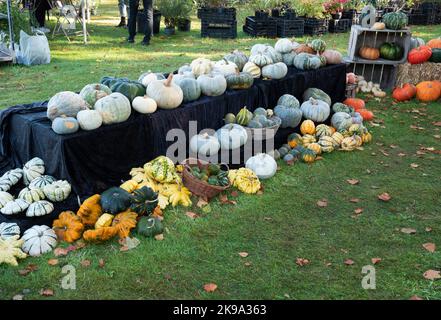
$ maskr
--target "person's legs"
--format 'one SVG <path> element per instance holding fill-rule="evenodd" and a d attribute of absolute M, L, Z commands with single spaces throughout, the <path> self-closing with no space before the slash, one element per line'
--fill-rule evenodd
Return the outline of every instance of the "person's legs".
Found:
<path fill-rule="evenodd" d="M 46 0 L 36 0 L 35 3 L 34 11 L 34 15 L 37 25 L 37 27 L 44 27 L 45 23 L 46 4 Z"/>
<path fill-rule="evenodd" d="M 144 45 L 148 45 L 153 34 L 153 1 L 151 0 L 143 0 L 144 12 L 144 13 L 147 18 L 147 28 L 146 26 L 143 42 Z"/>
<path fill-rule="evenodd" d="M 139 0 L 129 0 L 129 15 L 128 26 L 129 36 L 128 40 L 129 42 L 133 42 L 136 34 L 137 14 L 139 6 Z"/>
<path fill-rule="evenodd" d="M 120 23 L 116 26 L 119 27 L 126 27 L 127 25 L 127 4 L 126 6 L 127 0 L 118 0 L 118 6 L 120 14 L 120 19 L 121 17 Z"/>

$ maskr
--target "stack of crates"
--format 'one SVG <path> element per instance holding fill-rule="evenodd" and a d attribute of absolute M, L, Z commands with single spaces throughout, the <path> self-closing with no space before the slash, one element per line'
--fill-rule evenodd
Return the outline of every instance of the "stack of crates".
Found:
<path fill-rule="evenodd" d="M 277 37 L 277 20 L 274 18 L 267 15 L 262 17 L 252 16 L 248 16 L 243 27 L 243 31 L 248 34 L 254 37 L 264 37 L 273 38 Z"/>
<path fill-rule="evenodd" d="M 409 17 L 409 24 L 414 25 L 431 25 L 441 23 L 441 3 L 429 2 L 425 2 L 418 5 L 415 5 L 410 11 L 408 15 Z"/>
<path fill-rule="evenodd" d="M 325 19 L 307 18 L 305 18 L 304 28 L 304 32 L 305 34 L 314 36 L 321 35 L 328 33 L 329 25 L 329 20 Z"/>
<path fill-rule="evenodd" d="M 332 33 L 344 33 L 348 31 L 351 28 L 352 24 L 352 19 L 341 19 L 335 20 L 333 19 L 329 21 L 329 32 Z"/>
<path fill-rule="evenodd" d="M 198 18 L 201 19 L 201 37 L 224 38 L 230 38 L 232 39 L 237 38 L 237 31 L 236 8 L 214 8 L 206 7 L 198 10 Z"/>
<path fill-rule="evenodd" d="M 282 17 L 284 16 L 277 18 L 277 36 L 282 38 L 293 37 L 302 37 L 304 34 L 304 21 L 302 18 L 294 17 Z"/>

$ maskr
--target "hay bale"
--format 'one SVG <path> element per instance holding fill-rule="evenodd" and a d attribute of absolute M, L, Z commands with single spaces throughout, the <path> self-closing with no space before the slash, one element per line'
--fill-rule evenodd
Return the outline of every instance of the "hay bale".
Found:
<path fill-rule="evenodd" d="M 411 83 L 415 85 L 420 82 L 425 81 L 437 80 L 441 80 L 441 63 L 427 62 L 422 64 L 414 64 L 414 65 L 407 63 L 399 65 L 398 66 L 396 83 L 396 87 L 405 83 Z"/>

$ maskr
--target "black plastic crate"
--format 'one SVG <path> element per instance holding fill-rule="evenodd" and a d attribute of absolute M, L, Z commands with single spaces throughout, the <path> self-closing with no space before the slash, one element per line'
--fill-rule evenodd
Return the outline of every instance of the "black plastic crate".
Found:
<path fill-rule="evenodd" d="M 305 23 L 304 19 L 300 18 L 292 19 L 287 19 L 284 17 L 280 17 L 278 18 L 277 19 L 277 36 L 280 37 L 284 38 L 289 37 L 300 37 L 304 35 L 304 29 Z"/>
<path fill-rule="evenodd" d="M 330 33 L 343 33 L 348 32 L 352 25 L 352 20 L 348 19 L 341 19 L 337 20 L 329 20 L 329 29 L 328 29 Z"/>
<path fill-rule="evenodd" d="M 277 23 L 275 19 L 269 16 L 263 17 L 248 16 L 243 27 L 243 31 L 248 34 L 255 37 L 268 37 L 272 38 L 277 37 Z"/>
<path fill-rule="evenodd" d="M 234 8 L 217 8 L 205 7 L 207 8 L 202 8 L 198 9 L 197 13 L 197 17 L 202 20 L 217 20 L 232 21 L 236 21 L 236 9 Z"/>
<path fill-rule="evenodd" d="M 314 35 L 322 35 L 328 33 L 329 25 L 329 20 L 325 19 L 305 18 L 304 21 L 304 34 L 316 36 Z"/>
<path fill-rule="evenodd" d="M 223 21 L 206 21 L 202 20 L 201 29 L 201 37 L 221 38 L 228 39 L 228 38 L 232 39 L 237 38 L 237 20 L 227 22 Z"/>

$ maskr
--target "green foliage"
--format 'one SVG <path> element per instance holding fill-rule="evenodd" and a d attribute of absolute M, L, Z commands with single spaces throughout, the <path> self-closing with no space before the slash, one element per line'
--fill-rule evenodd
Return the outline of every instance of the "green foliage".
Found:
<path fill-rule="evenodd" d="M 159 0 L 155 2 L 161 13 L 164 18 L 166 26 L 170 27 L 174 27 L 179 19 L 188 19 L 193 11 L 193 4 L 192 0 Z"/>
<path fill-rule="evenodd" d="M 19 39 L 19 34 L 20 30 L 27 32 L 31 31 L 30 30 L 29 13 L 26 11 L 22 12 L 17 4 L 13 2 L 11 10 L 11 13 L 13 21 L 13 30 L 15 37 L 16 43 Z M 8 24 L 7 20 L 0 19 L 0 29 L 7 33 L 8 33 Z M 7 14 L 7 9 L 6 0 L 0 0 L 0 13 Z"/>
<path fill-rule="evenodd" d="M 257 11 L 258 10 L 267 11 L 269 10 L 280 6 L 282 1 L 278 0 L 253 0 L 249 2 L 251 3 L 250 4 L 253 9 Z"/>
<path fill-rule="evenodd" d="M 323 19 L 326 16 L 324 14 L 325 10 L 324 6 L 325 0 L 293 0 L 291 4 L 292 4 L 293 9 L 294 7 L 296 11 L 299 16 L 305 16 L 311 18 Z"/>

